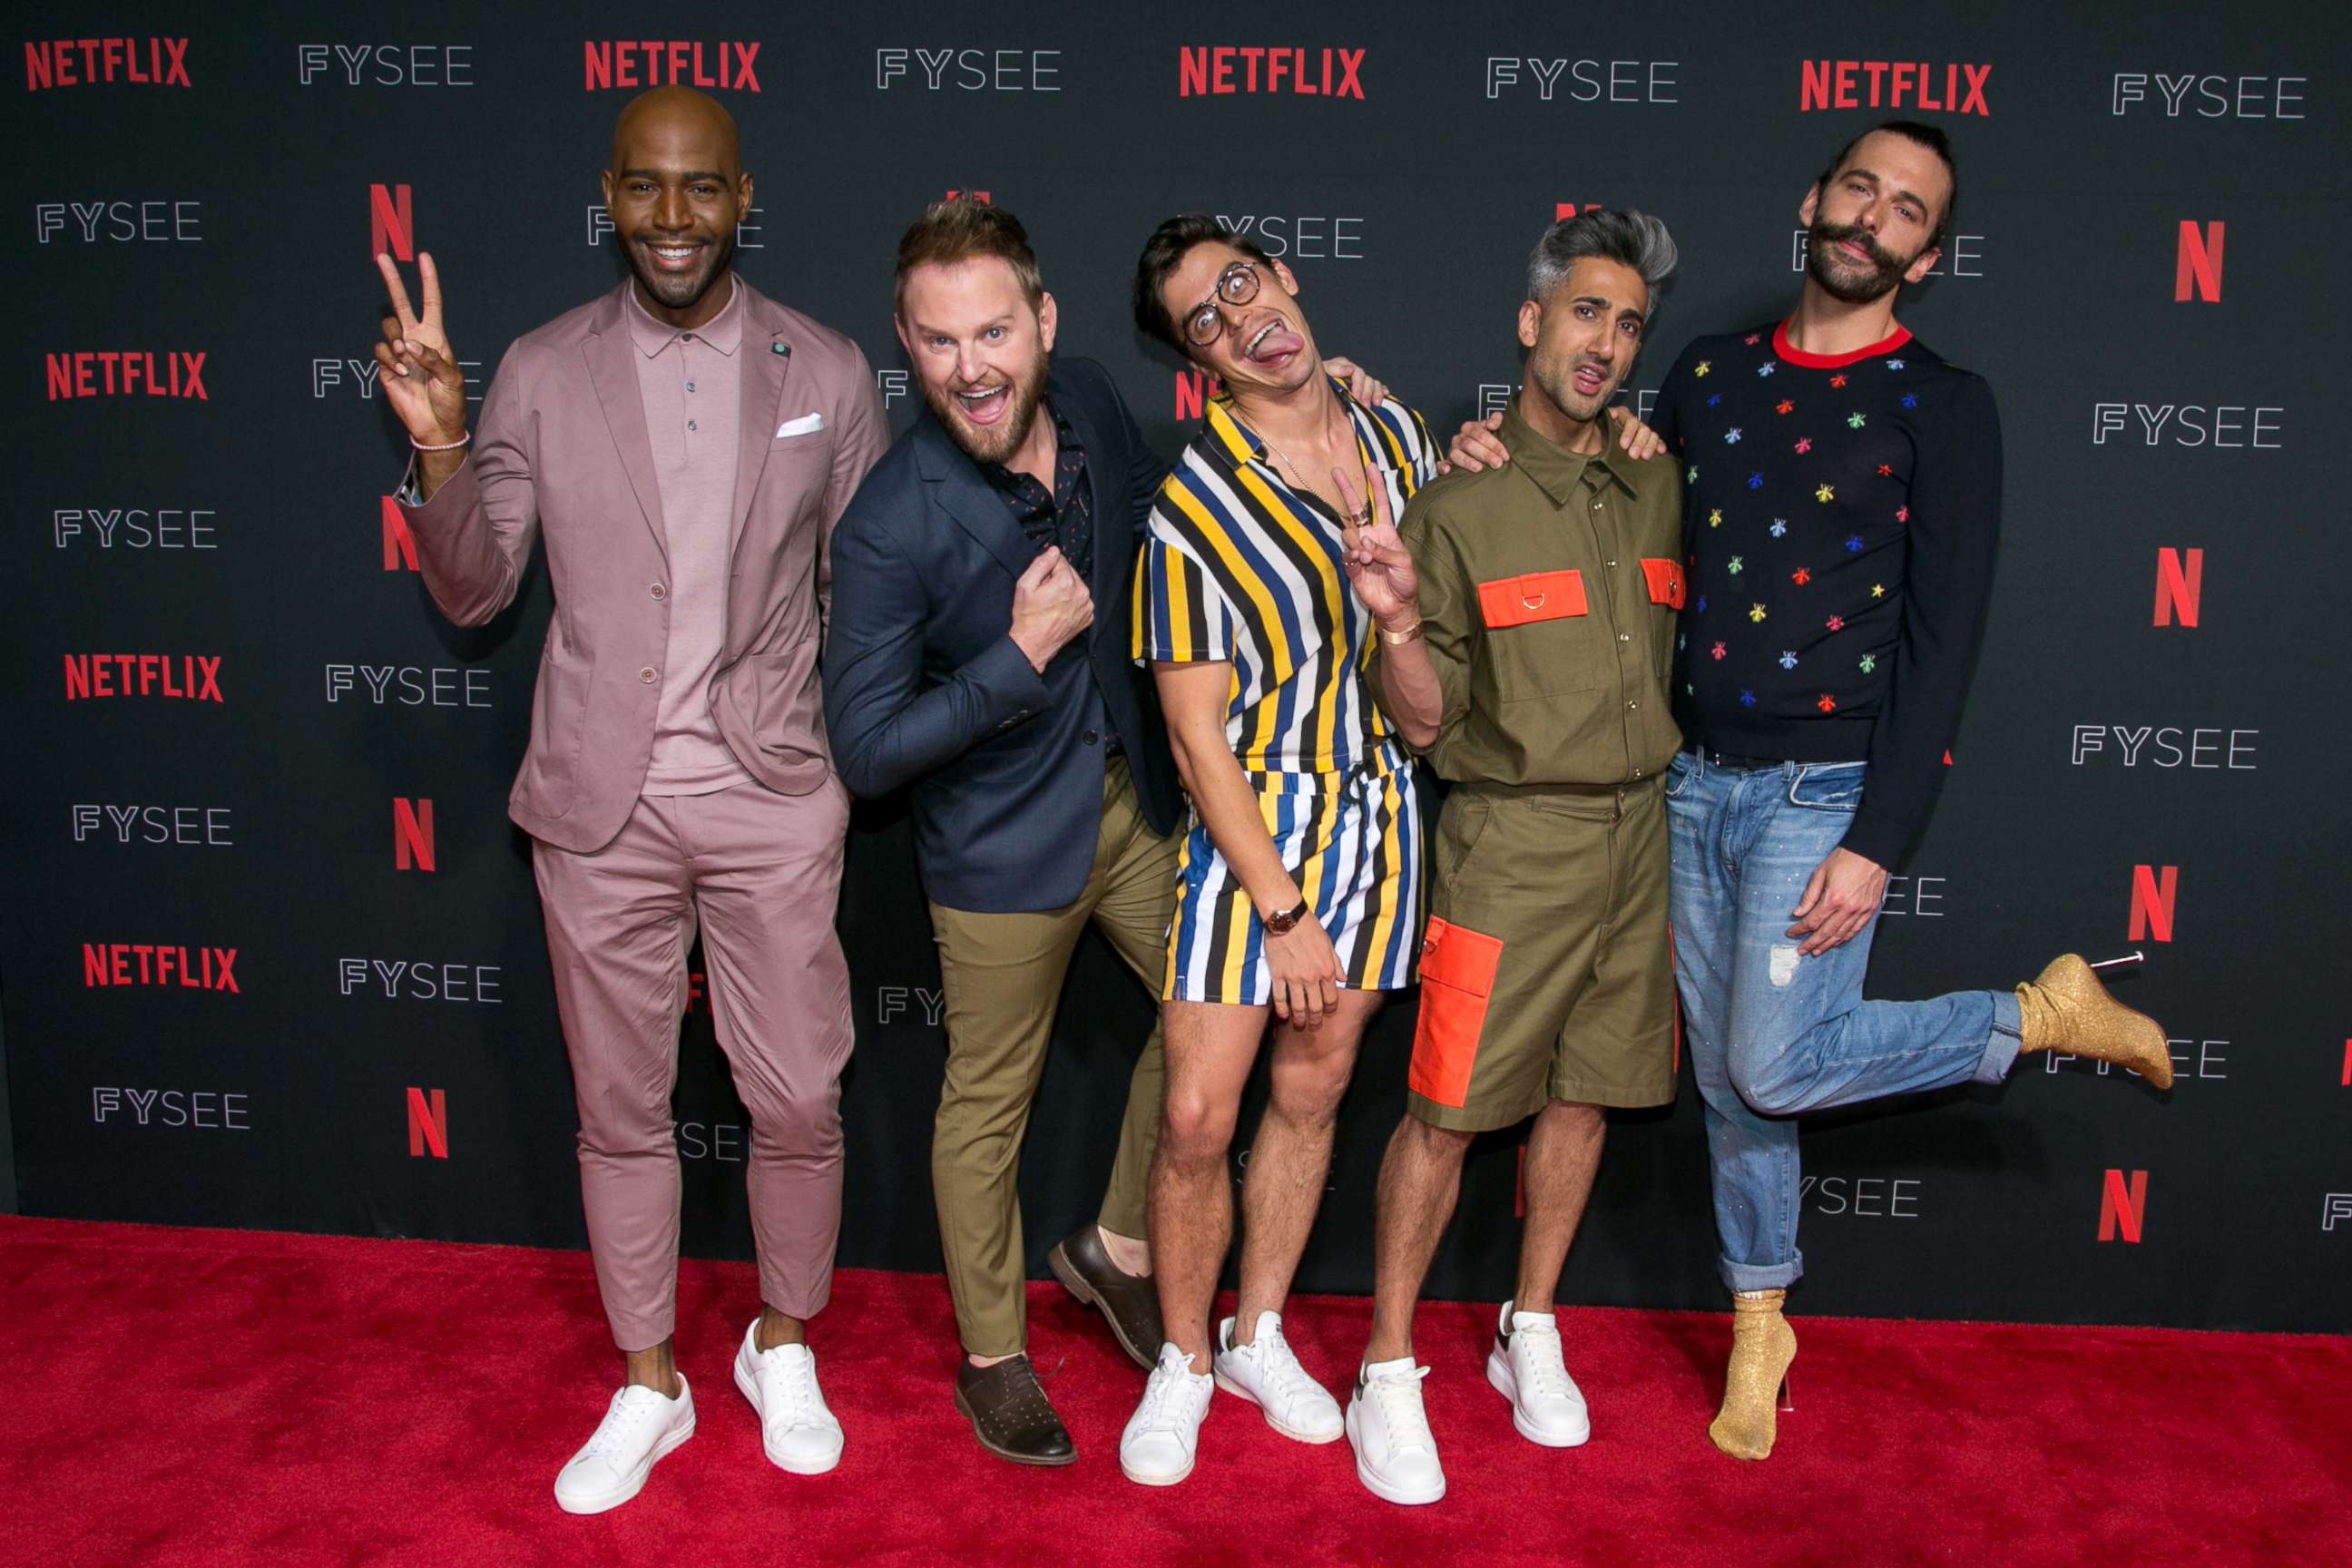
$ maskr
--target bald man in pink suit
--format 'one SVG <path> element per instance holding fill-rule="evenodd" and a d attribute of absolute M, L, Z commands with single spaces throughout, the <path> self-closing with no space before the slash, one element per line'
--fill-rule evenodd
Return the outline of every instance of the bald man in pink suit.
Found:
<path fill-rule="evenodd" d="M 443 325 L 437 270 L 422 256 L 418 310 L 389 258 L 378 258 L 394 306 L 376 352 L 383 394 L 417 448 L 404 504 L 427 590 L 453 621 L 479 625 L 509 605 L 540 537 L 556 598 L 534 692 L 531 740 L 509 797 L 509 816 L 530 833 L 579 1112 L 582 1187 L 595 1273 L 625 1375 L 593 1436 L 558 1475 L 556 1500 L 573 1513 L 617 1508 L 695 1427 L 693 1401 L 671 1350 L 680 1187 L 670 1111 L 689 941 L 700 925 L 717 1033 L 754 1127 L 746 1164 L 762 1306 L 737 1351 L 733 1378 L 761 1420 L 766 1457 L 788 1472 L 819 1474 L 838 1463 L 844 1437 L 819 1389 L 804 1325 L 826 1302 L 840 1216 L 842 1147 L 837 1080 L 853 1044 L 846 967 L 834 928 L 848 809 L 824 734 L 817 661 L 829 601 L 830 531 L 888 437 L 867 362 L 851 341 L 759 294 L 730 270 L 735 229 L 752 201 L 730 117 L 714 100 L 684 89 L 657 89 L 623 110 L 603 188 L 631 279 L 518 340 L 499 364 L 474 429 Z"/>

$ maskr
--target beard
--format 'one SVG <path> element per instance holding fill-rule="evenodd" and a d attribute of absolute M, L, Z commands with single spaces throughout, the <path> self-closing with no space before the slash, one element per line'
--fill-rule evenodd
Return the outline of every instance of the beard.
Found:
<path fill-rule="evenodd" d="M 1004 416 L 986 426 L 974 425 L 967 419 L 957 393 L 1001 384 L 988 380 L 966 384 L 954 378 L 938 388 L 926 382 L 923 388 L 926 402 L 957 447 L 982 465 L 1001 465 L 1018 450 L 1028 435 L 1041 403 L 1049 368 L 1049 356 L 1041 350 L 1018 377 L 1010 383 Z"/>
<path fill-rule="evenodd" d="M 696 304 L 729 269 L 735 247 L 735 226 L 728 225 L 717 239 L 703 247 L 703 265 L 695 272 L 680 275 L 656 273 L 642 265 L 638 237 L 633 237 L 624 248 L 632 274 L 646 295 L 669 310 L 685 310 Z M 654 243 L 652 237 L 645 237 L 645 243 Z"/>
<path fill-rule="evenodd" d="M 1879 299 L 1899 288 L 1909 267 L 1918 259 L 1917 251 L 1908 258 L 1897 257 L 1856 226 L 1831 224 L 1818 217 L 1808 232 L 1807 274 L 1831 296 L 1848 304 L 1865 304 Z M 1834 248 L 1849 239 L 1867 247 L 1871 259 L 1868 265 L 1856 262 Z"/>

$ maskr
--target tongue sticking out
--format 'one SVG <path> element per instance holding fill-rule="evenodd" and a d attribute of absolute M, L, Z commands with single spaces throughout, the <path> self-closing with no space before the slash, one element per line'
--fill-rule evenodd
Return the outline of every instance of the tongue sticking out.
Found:
<path fill-rule="evenodd" d="M 1303 348 L 1303 339 L 1297 334 L 1277 324 L 1255 341 L 1245 352 L 1244 357 L 1253 363 L 1265 363 L 1276 362 L 1297 353 Z"/>

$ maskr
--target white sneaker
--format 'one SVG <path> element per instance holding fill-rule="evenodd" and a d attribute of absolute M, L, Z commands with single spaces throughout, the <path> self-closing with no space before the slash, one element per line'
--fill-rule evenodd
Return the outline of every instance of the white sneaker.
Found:
<path fill-rule="evenodd" d="M 756 1349 L 757 1319 L 747 1331 L 734 1363 L 734 1382 L 761 1418 L 764 1453 L 773 1465 L 793 1474 L 814 1475 L 832 1470 L 841 1460 L 845 1441 L 842 1427 L 825 1405 L 817 1382 L 814 1354 L 804 1344 L 782 1344 L 762 1352 Z"/>
<path fill-rule="evenodd" d="M 694 1435 L 696 1416 L 689 1389 L 682 1373 L 678 1375 L 680 1392 L 675 1401 L 643 1384 L 628 1384 L 616 1393 L 592 1438 L 562 1468 L 553 1488 L 559 1507 L 572 1514 L 595 1514 L 614 1509 L 634 1498 L 643 1487 L 654 1464 Z"/>
<path fill-rule="evenodd" d="M 1555 1448 L 1583 1445 L 1590 1437 L 1589 1414 L 1580 1389 L 1564 1367 L 1561 1342 L 1554 1315 L 1514 1311 L 1512 1302 L 1503 1304 L 1496 1340 L 1486 1366 L 1488 1384 L 1513 1404 L 1513 1426 L 1529 1441 Z"/>
<path fill-rule="evenodd" d="M 1215 1387 L 1212 1376 L 1192 1373 L 1189 1358 L 1172 1343 L 1163 1343 L 1158 1363 L 1148 1379 L 1142 1400 L 1123 1430 L 1119 1449 L 1120 1468 L 1129 1479 L 1145 1485 L 1171 1486 L 1184 1479 L 1194 1468 L 1198 1431 Z"/>
<path fill-rule="evenodd" d="M 1220 1321 L 1213 1365 L 1215 1385 L 1261 1406 L 1267 1424 L 1282 1435 L 1304 1443 L 1319 1445 L 1338 1441 L 1345 1432 L 1339 1404 L 1303 1369 L 1283 1336 L 1279 1314 L 1265 1310 L 1259 1315 L 1251 1344 L 1237 1347 L 1232 1343 L 1233 1317 Z"/>
<path fill-rule="evenodd" d="M 1359 1479 L 1376 1496 L 1399 1505 L 1432 1504 L 1444 1496 L 1445 1481 L 1433 1435 L 1427 1422 L 1419 1384 L 1431 1370 L 1408 1357 L 1362 1366 L 1345 1416 L 1346 1433 L 1354 1450 Z"/>

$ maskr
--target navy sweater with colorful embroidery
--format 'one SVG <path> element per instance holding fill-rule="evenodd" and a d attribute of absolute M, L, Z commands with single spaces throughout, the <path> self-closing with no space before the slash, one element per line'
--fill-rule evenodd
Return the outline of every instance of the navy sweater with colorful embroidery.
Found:
<path fill-rule="evenodd" d="M 1843 846 L 1886 868 L 1898 860 L 1927 816 L 1982 635 L 2001 506 L 2001 446 L 1993 396 L 1982 377 L 1949 363 L 1903 331 L 1856 353 L 1831 358 L 1795 351 L 1779 325 L 1693 342 L 1664 379 L 1651 422 L 1684 462 L 1690 593 L 1676 663 L 1677 714 L 1687 742 L 1737 756 L 1811 762 L 1866 761 L 1863 804 Z"/>

